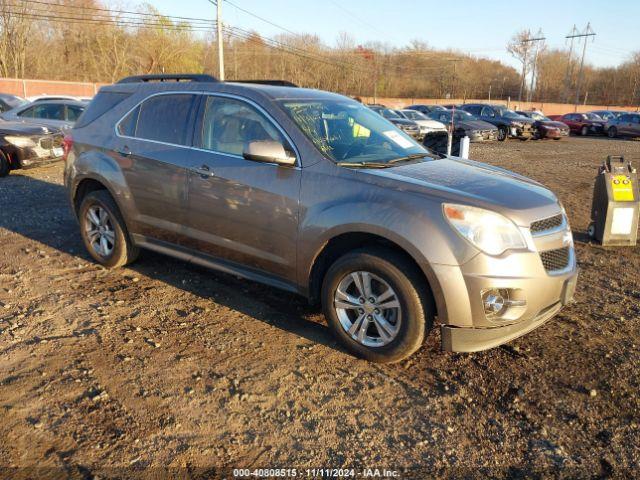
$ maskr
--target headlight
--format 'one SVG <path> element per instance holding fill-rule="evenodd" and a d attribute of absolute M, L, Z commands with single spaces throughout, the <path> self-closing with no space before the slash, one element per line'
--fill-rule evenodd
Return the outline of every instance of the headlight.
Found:
<path fill-rule="evenodd" d="M 499 255 L 509 249 L 526 248 L 526 242 L 519 229 L 512 221 L 500 214 L 491 211 L 469 206 L 450 204 L 443 204 L 443 212 L 446 219 L 462 237 L 484 252 L 491 255 Z"/>
<path fill-rule="evenodd" d="M 18 136 L 6 136 L 5 138 L 8 142 L 17 147 L 23 148 L 28 147 L 35 147 L 36 143 L 32 139 L 28 137 Z"/>

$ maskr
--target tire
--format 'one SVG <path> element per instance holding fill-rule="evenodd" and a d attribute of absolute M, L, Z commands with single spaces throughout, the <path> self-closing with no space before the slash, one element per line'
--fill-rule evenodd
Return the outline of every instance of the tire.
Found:
<path fill-rule="evenodd" d="M 595 238 L 595 225 L 594 223 L 590 223 L 587 230 L 587 233 L 590 238 Z"/>
<path fill-rule="evenodd" d="M 508 137 L 508 128 L 505 126 L 500 126 L 498 129 L 498 137 L 497 137 L 499 141 L 506 141 Z"/>
<path fill-rule="evenodd" d="M 78 213 L 81 234 L 85 247 L 94 260 L 108 268 L 117 268 L 133 262 L 137 258 L 139 251 L 131 241 L 121 213 L 111 195 L 105 190 L 97 190 L 89 193 L 82 199 Z M 89 218 L 99 219 L 101 224 L 103 233 L 96 233 L 90 238 L 89 229 L 98 232 L 97 223 Z M 103 245 L 101 237 L 105 237 L 106 243 L 106 249 L 100 249 Z M 101 239 L 96 241 L 96 236 Z M 90 210 L 94 216 L 90 216 Z M 102 217 L 102 211 L 106 216 Z"/>
<path fill-rule="evenodd" d="M 587 126 L 583 126 L 582 128 L 581 126 L 580 134 L 583 136 L 587 136 L 589 131 L 589 128 Z"/>
<path fill-rule="evenodd" d="M 616 138 L 617 136 L 617 128 L 613 126 L 607 130 L 607 136 L 610 138 Z"/>
<path fill-rule="evenodd" d="M 409 356 L 419 349 L 432 326 L 435 309 L 431 297 L 427 292 L 421 274 L 413 264 L 404 257 L 391 250 L 376 248 L 368 248 L 347 253 L 332 264 L 324 278 L 321 292 L 323 311 L 333 334 L 343 346 L 356 355 L 367 360 L 378 363 L 390 363 L 399 361 Z M 362 281 L 364 277 L 356 272 L 369 274 L 372 298 L 381 297 L 380 303 L 366 301 L 362 305 L 362 297 L 356 298 L 358 290 L 353 273 Z M 392 335 L 387 335 L 386 344 L 378 326 L 381 316 Z M 355 327 L 353 335 L 357 336 L 364 330 L 363 340 L 359 341 L 346 330 L 348 326 Z M 377 304 L 382 305 L 398 304 L 397 306 L 371 311 Z M 336 298 L 345 300 L 340 303 L 348 305 L 347 309 L 341 309 L 336 306 Z M 339 288 L 348 293 L 350 301 L 337 293 Z M 388 291 L 385 287 L 390 287 L 393 295 L 382 299 Z M 365 328 L 356 328 L 363 324 Z M 378 344 L 372 344 L 377 338 Z M 348 289 L 344 287 L 351 282 Z"/>
<path fill-rule="evenodd" d="M 556 137 L 558 138 L 553 138 L 553 140 L 557 141 L 561 140 L 561 137 Z"/>
<path fill-rule="evenodd" d="M 4 153 L 4 152 L 0 151 L 0 178 L 5 177 L 9 174 L 10 168 L 10 166 L 7 158 Z"/>

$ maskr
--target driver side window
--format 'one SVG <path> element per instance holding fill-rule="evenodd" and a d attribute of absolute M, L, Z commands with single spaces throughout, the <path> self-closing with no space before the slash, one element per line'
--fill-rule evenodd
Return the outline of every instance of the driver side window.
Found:
<path fill-rule="evenodd" d="M 212 96 L 206 97 L 201 127 L 199 147 L 203 149 L 232 155 L 241 156 L 248 143 L 258 141 L 276 141 L 284 145 L 286 150 L 290 150 L 284 138 L 272 122 L 254 107 L 243 101 L 229 98 Z"/>
<path fill-rule="evenodd" d="M 483 116 L 490 117 L 494 117 L 495 115 L 495 114 L 492 108 L 488 107 L 483 107 L 481 114 Z"/>

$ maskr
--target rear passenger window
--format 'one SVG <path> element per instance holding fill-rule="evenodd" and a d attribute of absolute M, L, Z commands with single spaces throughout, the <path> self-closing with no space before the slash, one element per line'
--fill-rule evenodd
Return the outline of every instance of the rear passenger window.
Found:
<path fill-rule="evenodd" d="M 132 111 L 123 119 L 119 123 L 117 128 L 119 134 L 123 136 L 134 137 L 137 124 L 139 109 L 141 108 L 138 106 Z"/>
<path fill-rule="evenodd" d="M 245 102 L 233 99 L 211 96 L 207 96 L 205 106 L 202 123 L 200 147 L 208 150 L 241 156 L 246 144 L 255 141 L 266 141 L 271 140 L 281 142 L 286 148 L 287 143 L 276 127 L 262 114 L 256 109 Z"/>
<path fill-rule="evenodd" d="M 143 102 L 139 108 L 135 137 L 138 138 L 186 146 L 188 137 L 188 127 L 191 111 L 195 96 L 191 94 L 171 94 L 169 95 L 157 95 Z"/>

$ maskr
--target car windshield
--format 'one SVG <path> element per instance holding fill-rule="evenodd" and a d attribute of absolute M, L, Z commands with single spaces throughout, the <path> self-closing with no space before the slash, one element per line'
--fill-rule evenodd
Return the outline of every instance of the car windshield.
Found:
<path fill-rule="evenodd" d="M 451 122 L 451 118 L 453 114 L 454 121 L 465 121 L 474 120 L 477 118 L 468 112 L 461 110 L 456 109 L 456 110 L 445 110 L 433 111 L 428 117 L 442 122 Z"/>
<path fill-rule="evenodd" d="M 498 108 L 495 110 L 497 110 L 500 116 L 508 118 L 519 118 L 522 116 L 520 115 L 514 111 L 506 108 Z"/>
<path fill-rule="evenodd" d="M 324 156 L 339 163 L 384 164 L 409 157 L 431 156 L 428 150 L 369 108 L 353 101 L 329 99 L 325 100 L 284 100 L 280 101 L 286 112 Z"/>
<path fill-rule="evenodd" d="M 428 117 L 423 114 L 423 113 L 417 111 L 411 110 L 403 110 L 402 112 L 408 119 L 415 120 L 428 120 Z"/>
<path fill-rule="evenodd" d="M 592 120 L 600 121 L 604 119 L 598 115 L 594 113 L 587 113 L 585 114 L 584 114 L 587 119 Z"/>
<path fill-rule="evenodd" d="M 29 102 L 26 100 L 17 96 L 10 95 L 2 96 L 2 100 L 11 108 L 15 108 L 27 103 Z"/>
<path fill-rule="evenodd" d="M 535 120 L 542 121 L 550 121 L 550 119 L 544 115 L 537 112 L 531 112 L 530 117 Z"/>
<path fill-rule="evenodd" d="M 402 119 L 402 116 L 400 115 L 395 111 L 391 109 L 382 109 L 378 112 L 386 118 L 391 119 Z"/>

